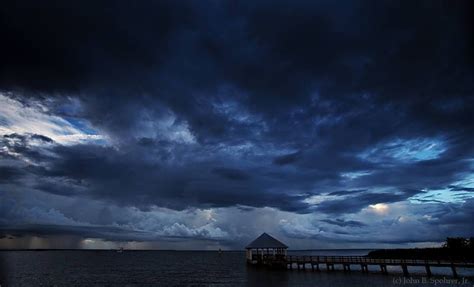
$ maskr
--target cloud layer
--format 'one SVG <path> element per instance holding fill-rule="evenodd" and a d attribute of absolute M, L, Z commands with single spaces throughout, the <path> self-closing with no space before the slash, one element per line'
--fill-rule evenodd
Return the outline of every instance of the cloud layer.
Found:
<path fill-rule="evenodd" d="M 18 1 L 0 7 L 3 62 L 0 68 L 0 174 L 2 246 L 12 247 L 24 237 L 72 236 L 76 245 L 92 239 L 106 241 L 149 242 L 152 246 L 211 248 L 218 246 L 238 248 L 260 232 L 268 230 L 292 243 L 294 248 L 325 246 L 360 246 L 365 242 L 376 244 L 429 244 L 473 229 L 470 222 L 474 184 L 474 88 L 472 26 L 472 2 L 459 0 L 454 6 L 446 1 L 391 2 L 306 2 L 262 1 L 243 3 L 210 1 L 192 2 L 159 1 L 142 3 L 94 1 L 69 3 Z"/>

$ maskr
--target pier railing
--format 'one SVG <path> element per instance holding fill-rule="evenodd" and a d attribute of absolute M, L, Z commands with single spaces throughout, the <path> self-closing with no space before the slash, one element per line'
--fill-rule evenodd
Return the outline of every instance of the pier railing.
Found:
<path fill-rule="evenodd" d="M 460 259 L 446 260 L 436 260 L 414 259 L 387 259 L 373 258 L 362 256 L 311 256 L 289 255 L 283 259 L 289 263 L 310 263 L 327 264 L 325 263 L 334 264 L 360 264 L 377 265 L 381 264 L 388 265 L 401 265 L 424 266 L 428 265 L 437 266 L 444 266 L 459 265 L 474 266 L 474 262 Z M 282 256 L 267 255 L 263 255 L 263 260 L 267 261 L 276 260 L 282 260 Z"/>

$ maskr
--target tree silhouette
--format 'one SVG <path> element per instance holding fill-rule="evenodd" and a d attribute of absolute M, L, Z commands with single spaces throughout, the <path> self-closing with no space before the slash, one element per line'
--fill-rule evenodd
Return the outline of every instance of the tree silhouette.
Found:
<path fill-rule="evenodd" d="M 456 249 L 462 249 L 469 248 L 471 245 L 472 247 L 472 238 L 469 240 L 465 238 L 461 237 L 448 237 L 444 245 L 445 248 Z"/>

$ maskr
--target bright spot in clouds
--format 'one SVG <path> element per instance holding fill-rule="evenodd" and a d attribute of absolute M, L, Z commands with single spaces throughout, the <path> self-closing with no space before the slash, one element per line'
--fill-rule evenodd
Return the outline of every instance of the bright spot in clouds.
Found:
<path fill-rule="evenodd" d="M 376 203 L 378 204 L 370 205 L 369 206 L 369 210 L 375 213 L 380 215 L 384 215 L 388 213 L 389 209 L 389 206 L 387 204 L 381 203 Z"/>
<path fill-rule="evenodd" d="M 340 197 L 332 195 L 326 194 L 322 194 L 320 195 L 313 195 L 309 197 L 304 199 L 303 202 L 306 203 L 313 205 L 319 204 L 324 202 L 325 201 L 335 200 L 339 198 Z"/>
<path fill-rule="evenodd" d="M 351 180 L 364 176 L 372 174 L 372 172 L 368 171 L 358 171 L 354 172 L 351 172 L 341 173 L 341 176 L 350 180 Z"/>

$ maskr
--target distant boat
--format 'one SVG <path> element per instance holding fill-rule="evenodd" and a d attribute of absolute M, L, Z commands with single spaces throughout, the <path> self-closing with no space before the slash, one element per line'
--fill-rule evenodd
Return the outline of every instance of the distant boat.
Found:
<path fill-rule="evenodd" d="M 122 253 L 124 250 L 123 246 L 122 248 L 121 246 L 117 251 L 117 253 Z"/>

